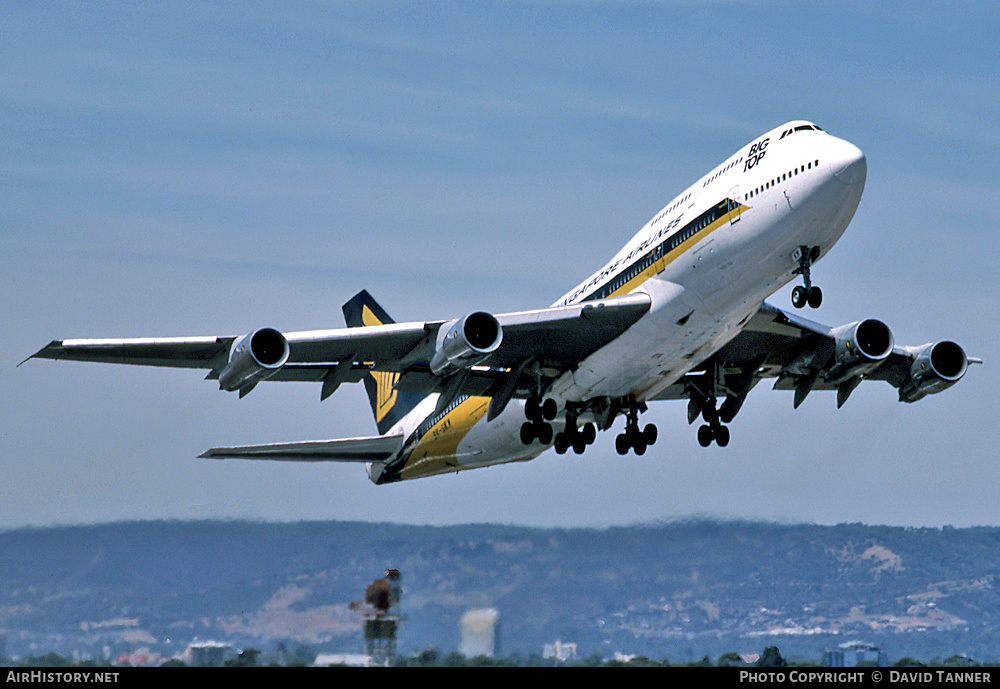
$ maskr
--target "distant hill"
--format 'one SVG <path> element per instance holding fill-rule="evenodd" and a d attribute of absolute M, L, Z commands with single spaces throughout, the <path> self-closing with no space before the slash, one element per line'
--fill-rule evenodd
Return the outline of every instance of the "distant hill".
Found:
<path fill-rule="evenodd" d="M 697 521 L 605 529 L 541 529 L 491 525 L 432 527 L 340 522 L 271 523 L 209 522 L 147 522 L 0 531 L 0 651 L 12 656 L 79 653 L 86 657 L 147 647 L 169 656 L 181 652 L 193 639 L 222 641 L 268 651 L 277 648 L 359 653 L 362 645 L 358 614 L 349 607 L 388 566 L 402 572 L 404 621 L 399 634 L 399 651 L 407 655 L 434 648 L 445 654 L 459 649 L 459 617 L 470 608 L 492 607 L 501 613 L 501 655 L 540 655 L 546 642 L 576 642 L 579 656 L 611 656 L 616 652 L 682 661 L 778 646 L 785 657 L 819 661 L 823 650 L 854 639 L 882 646 L 892 661 L 906 655 L 928 661 L 962 653 L 982 662 L 1000 659 L 1000 528 L 916 529 L 856 525 L 820 526 L 738 522 Z"/>

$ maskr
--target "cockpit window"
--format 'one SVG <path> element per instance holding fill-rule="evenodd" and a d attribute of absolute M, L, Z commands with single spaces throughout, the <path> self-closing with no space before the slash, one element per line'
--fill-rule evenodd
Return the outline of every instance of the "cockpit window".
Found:
<path fill-rule="evenodd" d="M 801 125 L 785 130 L 779 138 L 779 140 L 784 138 L 787 136 L 800 131 L 823 131 L 820 127 L 810 124 Z"/>

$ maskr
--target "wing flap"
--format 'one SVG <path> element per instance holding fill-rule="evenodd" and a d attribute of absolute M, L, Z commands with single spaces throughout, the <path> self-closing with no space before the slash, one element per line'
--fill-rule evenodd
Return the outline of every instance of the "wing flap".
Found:
<path fill-rule="evenodd" d="M 311 462 L 331 461 L 336 462 L 365 462 L 386 460 L 395 455 L 403 445 L 403 435 L 340 439 L 212 448 L 201 454 L 199 458 L 224 459 L 248 459 Z"/>
<path fill-rule="evenodd" d="M 487 362 L 490 366 L 512 368 L 531 358 L 541 359 L 561 368 L 575 365 L 619 336 L 649 311 L 651 300 L 648 294 L 637 292 L 623 296 L 571 305 L 496 315 L 503 329 L 503 343 Z"/>

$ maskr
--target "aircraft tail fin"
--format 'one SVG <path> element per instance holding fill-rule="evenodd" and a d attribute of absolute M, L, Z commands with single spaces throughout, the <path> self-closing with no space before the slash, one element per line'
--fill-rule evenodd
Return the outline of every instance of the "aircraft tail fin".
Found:
<path fill-rule="evenodd" d="M 372 371 L 363 379 L 379 433 L 384 435 L 424 398 L 421 394 L 410 392 L 401 392 L 395 389 L 401 373 L 389 371 Z M 395 322 L 365 289 L 364 289 L 342 306 L 347 327 L 358 327 L 390 324 Z"/>

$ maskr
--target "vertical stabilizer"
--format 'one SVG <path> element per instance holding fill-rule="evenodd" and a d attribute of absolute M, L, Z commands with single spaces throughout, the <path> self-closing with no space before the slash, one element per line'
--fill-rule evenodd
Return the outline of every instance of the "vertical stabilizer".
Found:
<path fill-rule="evenodd" d="M 388 371 L 372 371 L 363 379 L 367 391 L 379 434 L 384 434 L 422 400 L 423 396 L 417 393 L 396 391 L 395 386 L 399 379 L 401 373 Z M 347 327 L 374 326 L 393 323 L 393 320 L 371 296 L 366 290 L 363 290 L 342 306 Z"/>

